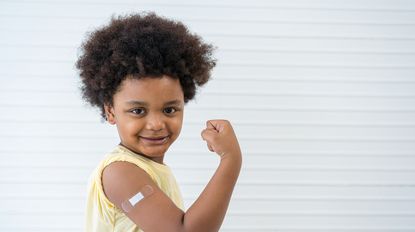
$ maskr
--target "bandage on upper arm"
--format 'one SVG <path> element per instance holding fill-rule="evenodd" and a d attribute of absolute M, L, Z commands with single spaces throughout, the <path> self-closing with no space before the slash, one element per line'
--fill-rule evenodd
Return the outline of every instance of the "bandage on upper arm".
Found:
<path fill-rule="evenodd" d="M 124 200 L 121 204 L 122 209 L 126 212 L 130 212 L 135 206 L 145 198 L 153 194 L 154 190 L 153 189 L 150 185 L 145 185 L 135 194 L 129 198 Z"/>

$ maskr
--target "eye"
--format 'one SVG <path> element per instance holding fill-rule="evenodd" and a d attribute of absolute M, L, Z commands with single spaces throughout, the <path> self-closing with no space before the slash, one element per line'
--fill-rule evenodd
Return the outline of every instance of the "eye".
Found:
<path fill-rule="evenodd" d="M 141 108 L 136 108 L 138 109 L 134 109 L 130 111 L 132 113 L 137 115 L 141 115 L 145 113 L 145 110 Z"/>
<path fill-rule="evenodd" d="M 168 114 L 172 114 L 176 112 L 178 110 L 176 108 L 172 107 L 167 107 L 169 108 L 165 108 L 164 111 L 163 109 L 164 113 Z"/>

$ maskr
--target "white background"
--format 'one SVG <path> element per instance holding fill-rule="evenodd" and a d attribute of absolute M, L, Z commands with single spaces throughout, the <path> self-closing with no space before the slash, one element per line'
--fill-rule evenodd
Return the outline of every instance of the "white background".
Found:
<path fill-rule="evenodd" d="M 183 21 L 192 30 L 217 47 L 215 55 L 218 60 L 211 82 L 199 91 L 195 101 L 187 104 L 184 128 L 179 140 L 166 155 L 166 161 L 172 168 L 181 186 L 187 208 L 194 201 L 215 170 L 218 158 L 209 152 L 199 135 L 207 119 L 226 118 L 232 121 L 237 132 L 244 155 L 243 169 L 221 231 L 371 231 L 375 232 L 415 231 L 415 1 L 393 0 L 356 0 L 230 1 L 198 1 L 68 0 L 60 1 L 0 0 L 0 231 L 82 231 L 84 207 L 88 177 L 101 158 L 118 143 L 116 128 L 100 121 L 99 112 L 89 107 L 80 98 L 79 81 L 74 65 L 79 53 L 78 48 L 88 32 L 107 23 L 112 15 L 151 10 L 165 16 Z"/>

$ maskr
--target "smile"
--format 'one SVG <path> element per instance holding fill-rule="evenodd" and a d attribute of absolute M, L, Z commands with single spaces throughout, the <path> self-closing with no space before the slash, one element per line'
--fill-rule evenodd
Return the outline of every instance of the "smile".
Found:
<path fill-rule="evenodd" d="M 145 143 L 149 145 L 161 145 L 163 144 L 168 140 L 169 136 L 161 137 L 144 137 L 140 136 L 140 139 Z"/>

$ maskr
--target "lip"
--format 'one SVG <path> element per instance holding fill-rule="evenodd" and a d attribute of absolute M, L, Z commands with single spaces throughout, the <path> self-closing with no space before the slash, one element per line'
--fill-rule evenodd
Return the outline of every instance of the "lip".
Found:
<path fill-rule="evenodd" d="M 148 137 L 140 136 L 140 139 L 145 143 L 149 145 L 161 145 L 163 144 L 168 140 L 169 136 L 157 137 Z"/>

